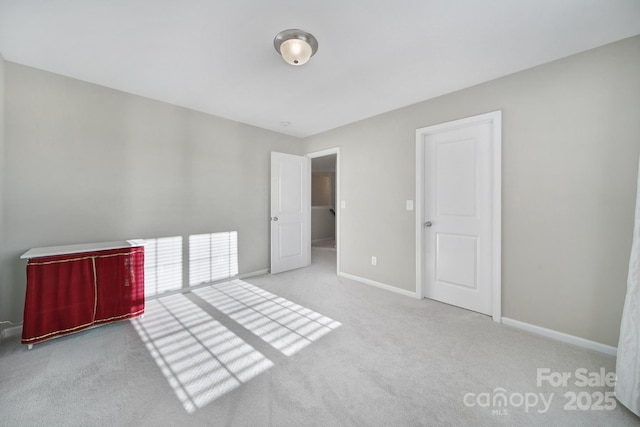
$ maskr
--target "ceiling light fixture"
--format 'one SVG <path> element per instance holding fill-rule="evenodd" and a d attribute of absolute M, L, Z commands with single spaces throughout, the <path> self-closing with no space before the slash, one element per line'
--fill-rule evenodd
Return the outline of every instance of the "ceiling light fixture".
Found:
<path fill-rule="evenodd" d="M 316 39 L 313 35 L 298 29 L 288 29 L 277 34 L 274 39 L 274 46 L 276 50 L 286 62 L 292 65 L 297 66 L 305 64 L 318 50 L 318 43 Z"/>

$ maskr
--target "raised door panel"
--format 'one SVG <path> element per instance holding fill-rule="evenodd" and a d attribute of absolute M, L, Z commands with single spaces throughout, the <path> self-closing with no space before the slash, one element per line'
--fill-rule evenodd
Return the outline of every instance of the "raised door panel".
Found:
<path fill-rule="evenodd" d="M 271 274 L 306 266 L 310 264 L 310 180 L 309 161 L 307 157 L 273 152 L 271 159 Z"/>

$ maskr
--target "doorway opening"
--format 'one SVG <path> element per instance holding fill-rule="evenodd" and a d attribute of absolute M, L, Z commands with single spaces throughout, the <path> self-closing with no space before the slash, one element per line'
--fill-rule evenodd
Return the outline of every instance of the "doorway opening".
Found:
<path fill-rule="evenodd" d="M 311 160 L 311 229 L 312 263 L 315 251 L 335 251 L 336 263 L 336 275 L 339 271 L 339 211 L 338 206 L 339 200 L 339 148 L 334 148 L 313 153 L 307 155 Z"/>

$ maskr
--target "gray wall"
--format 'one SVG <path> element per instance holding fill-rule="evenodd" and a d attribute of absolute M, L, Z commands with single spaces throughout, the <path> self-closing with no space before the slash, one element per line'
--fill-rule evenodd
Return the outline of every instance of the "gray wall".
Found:
<path fill-rule="evenodd" d="M 335 239 L 336 235 L 336 216 L 330 211 L 330 207 L 335 210 L 336 203 L 335 202 L 336 192 L 335 179 L 335 154 L 332 158 L 332 165 L 331 170 L 322 170 L 323 163 L 328 161 L 324 158 L 316 158 L 312 159 L 312 183 L 311 190 L 312 198 L 311 221 L 311 242 L 322 240 Z M 330 179 L 329 185 L 321 185 L 327 181 L 321 179 L 316 182 L 318 176 Z"/>
<path fill-rule="evenodd" d="M 17 258 L 29 247 L 142 237 L 147 238 L 233 230 L 239 230 L 240 273 L 268 267 L 269 151 L 310 152 L 341 146 L 341 192 L 347 208 L 341 211 L 341 269 L 345 272 L 412 291 L 415 284 L 414 213 L 405 210 L 405 200 L 415 198 L 415 129 L 498 109 L 503 110 L 503 312 L 504 316 L 616 346 L 624 294 L 631 238 L 637 162 L 640 148 L 640 36 L 626 40 L 305 139 L 304 150 L 297 139 L 17 65 L 0 61 L 0 90 L 4 90 L 4 139 L 0 136 L 0 160 L 6 160 L 0 176 L 3 207 L 0 211 L 0 318 L 21 321 L 24 292 L 24 263 Z M 370 255 L 378 256 L 378 266 L 370 266 Z"/>
<path fill-rule="evenodd" d="M 311 241 L 335 239 L 335 216 L 330 212 L 329 207 L 324 207 L 320 208 L 312 207 L 311 214 Z"/>
<path fill-rule="evenodd" d="M 269 268 L 269 210 L 270 150 L 302 155 L 302 145 L 299 139 L 71 79 L 8 62 L 6 66 L 5 123 L 6 166 L 2 174 L 5 182 L 4 205 L 4 237 L 1 251 L 3 275 L 0 296 L 2 317 L 18 322 L 22 317 L 25 287 L 25 263 L 17 258 L 31 247 L 126 239 L 183 236 L 185 248 L 190 234 L 237 230 L 239 234 L 239 269 L 241 274 Z"/>
<path fill-rule="evenodd" d="M 503 316 L 611 345 L 616 346 L 625 291 L 631 239 L 637 165 L 640 152 L 640 37 L 634 37 L 454 93 L 394 111 L 305 139 L 305 148 L 308 153 L 339 145 L 341 151 L 341 198 L 346 201 L 346 209 L 341 210 L 340 251 L 341 271 L 408 290 L 415 290 L 415 248 L 414 213 L 405 210 L 405 200 L 415 198 L 415 129 L 495 110 L 503 110 Z M 378 266 L 370 266 L 371 255 L 378 256 Z"/>

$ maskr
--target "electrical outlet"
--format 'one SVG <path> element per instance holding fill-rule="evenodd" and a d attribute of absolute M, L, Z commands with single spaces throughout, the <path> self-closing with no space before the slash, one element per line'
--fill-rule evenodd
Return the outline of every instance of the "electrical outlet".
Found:
<path fill-rule="evenodd" d="M 377 264 L 377 258 L 376 256 L 372 256 L 371 259 L 371 264 L 374 266 L 378 265 Z"/>

